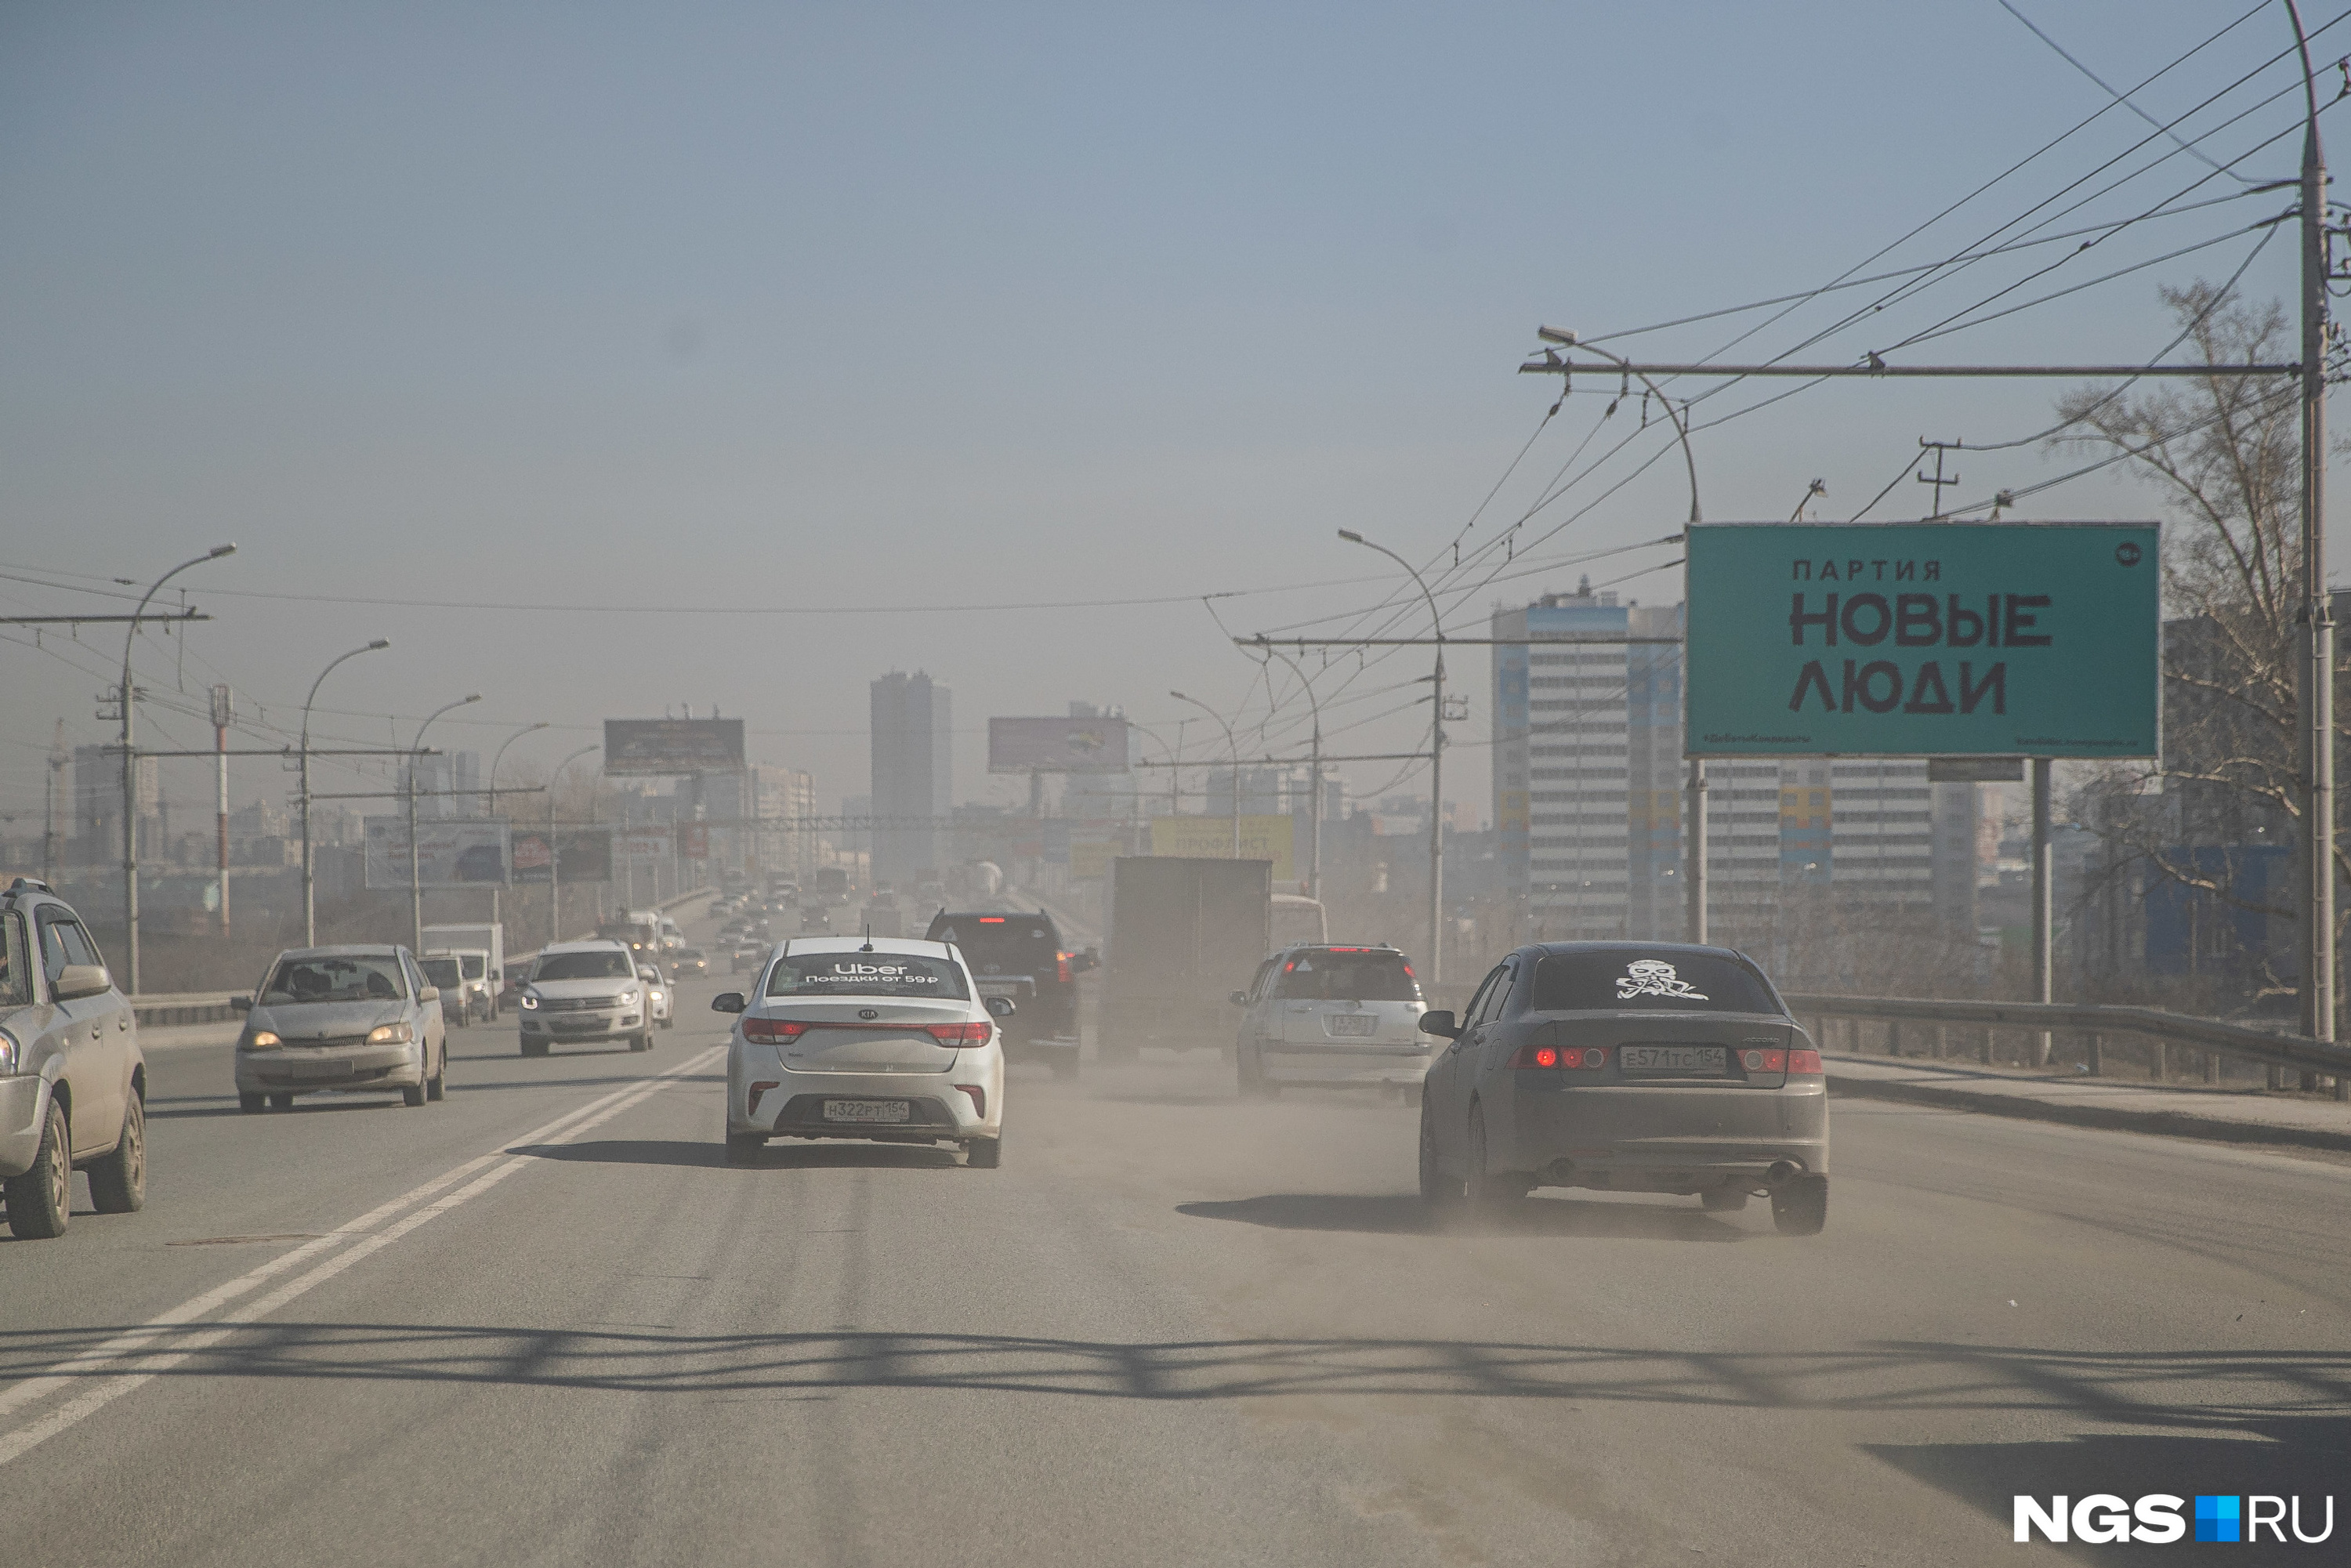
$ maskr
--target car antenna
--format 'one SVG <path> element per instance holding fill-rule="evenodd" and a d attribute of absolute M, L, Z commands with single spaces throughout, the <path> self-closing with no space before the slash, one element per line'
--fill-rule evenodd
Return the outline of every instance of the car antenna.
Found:
<path fill-rule="evenodd" d="M 874 951 L 872 937 L 871 925 L 869 920 L 865 925 L 864 932 L 865 939 L 860 952 L 870 953 Z"/>

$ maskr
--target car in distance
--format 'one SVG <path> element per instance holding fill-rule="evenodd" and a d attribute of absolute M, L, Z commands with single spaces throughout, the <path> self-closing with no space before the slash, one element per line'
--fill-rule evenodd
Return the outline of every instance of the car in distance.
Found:
<path fill-rule="evenodd" d="M 247 1016 L 235 1051 L 235 1080 L 241 1112 L 290 1109 L 297 1094 L 322 1091 L 396 1091 L 412 1108 L 442 1099 L 445 1092 L 446 1030 L 439 993 L 404 946 L 340 945 L 287 950 L 279 955 L 254 996 L 235 998 L 231 1005 Z"/>
<path fill-rule="evenodd" d="M 1245 1009 L 1235 1047 L 1238 1088 L 1245 1097 L 1276 1098 L 1284 1086 L 1377 1085 L 1392 1093 L 1419 1087 L 1431 1060 L 1431 1038 L 1419 1030 L 1425 1005 L 1416 977 L 1404 954 L 1391 946 L 1316 944 L 1300 943 L 1277 951 L 1260 965 L 1248 989 L 1232 992 L 1230 1000 Z"/>
<path fill-rule="evenodd" d="M 681 979 L 690 977 L 698 977 L 707 974 L 709 967 L 708 956 L 700 947 L 682 947 L 671 956 L 669 962 L 673 979 Z"/>
<path fill-rule="evenodd" d="M 774 946 L 765 939 L 748 936 L 736 938 L 730 953 L 729 967 L 731 973 L 740 973 L 763 967 L 766 956 Z"/>
<path fill-rule="evenodd" d="M 663 1029 L 672 1028 L 674 1020 L 671 986 L 654 964 L 640 962 L 638 968 L 639 978 L 643 982 L 649 1019 Z"/>
<path fill-rule="evenodd" d="M 953 913 L 943 910 L 934 916 L 925 935 L 927 940 L 956 945 L 974 974 L 983 997 L 1006 997 L 1016 1002 L 1018 1021 L 1005 1030 L 1008 1060 L 1045 1061 L 1058 1078 L 1077 1075 L 1080 1053 L 1076 977 L 1094 966 L 1093 955 L 1064 949 L 1056 923 L 1045 913 L 977 912 Z"/>
<path fill-rule="evenodd" d="M 652 1026 L 635 956 L 625 940 L 613 937 L 551 944 L 540 951 L 518 998 L 520 1053 L 525 1056 L 547 1056 L 554 1041 L 624 1038 L 632 1051 L 652 1049 Z"/>
<path fill-rule="evenodd" d="M 452 1020 L 459 1027 L 468 1027 L 477 1017 L 472 996 L 464 978 L 462 960 L 455 954 L 428 951 L 418 957 L 418 965 L 429 984 L 440 991 L 444 1020 Z"/>
<path fill-rule="evenodd" d="M 1825 1225 L 1829 1121 L 1821 1054 L 1760 969 L 1742 955 L 1726 948 L 1654 943 L 1561 943 L 1531 945 L 1510 955 L 1487 976 L 1458 1019 L 1446 1010 L 1424 1013 L 1419 1027 L 1451 1042 L 1431 1065 L 1423 1084 L 1419 1159 L 1421 1195 L 1431 1203 L 1510 1204 L 1539 1186 L 1698 1196 L 1709 1211 L 1738 1211 L 1758 1192 L 1770 1196 L 1776 1227 L 1786 1234 L 1814 1235 Z"/>
<path fill-rule="evenodd" d="M 959 1145 L 972 1167 L 995 1168 L 1000 1162 L 1005 1066 L 998 1023 L 1018 1010 L 1008 998 L 981 998 L 966 962 L 952 946 L 904 939 L 864 941 L 847 937 L 788 940 L 778 947 L 751 988 L 715 997 L 713 1009 L 738 1015 L 730 1037 L 726 1134 L 727 1160 L 746 1164 L 770 1137 L 857 1138 L 897 1143 Z"/>
<path fill-rule="evenodd" d="M 12 1234 L 27 1240 L 62 1236 L 70 1218 L 71 1171 L 87 1171 L 93 1204 L 99 1213 L 128 1213 L 144 1207 L 146 1166 L 144 1119 L 145 1068 L 133 1014 L 74 910 L 38 881 L 18 877 L 0 895 L 0 1186 Z"/>

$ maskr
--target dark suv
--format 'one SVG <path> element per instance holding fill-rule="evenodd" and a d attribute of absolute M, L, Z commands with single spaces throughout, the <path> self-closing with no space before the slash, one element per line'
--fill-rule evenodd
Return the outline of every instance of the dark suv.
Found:
<path fill-rule="evenodd" d="M 930 922 L 925 939 L 955 945 L 963 952 L 983 997 L 1006 997 L 1016 1002 L 1018 1012 L 1002 1025 L 1007 1061 L 1045 1061 L 1057 1077 L 1074 1077 L 1078 1071 L 1080 1046 L 1075 977 L 1096 966 L 1094 955 L 1065 950 L 1054 921 L 1046 913 L 980 912 L 955 913 L 943 910 Z"/>
<path fill-rule="evenodd" d="M 134 1015 L 75 911 L 41 883 L 20 877 L 0 894 L 0 1164 L 10 1229 L 20 1239 L 51 1238 L 63 1234 L 70 1214 L 71 1171 L 87 1170 L 94 1207 L 100 1213 L 129 1213 L 143 1207 L 146 1166 L 143 1102 L 146 1082 Z"/>

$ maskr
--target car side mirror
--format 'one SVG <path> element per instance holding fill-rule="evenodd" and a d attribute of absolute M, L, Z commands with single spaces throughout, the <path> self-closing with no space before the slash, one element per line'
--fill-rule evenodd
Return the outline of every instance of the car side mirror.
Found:
<path fill-rule="evenodd" d="M 991 1016 L 999 1019 L 1008 1019 L 1017 1013 L 1017 1006 L 1012 998 L 1005 997 L 990 997 L 984 999 L 984 1005 Z"/>
<path fill-rule="evenodd" d="M 111 982 L 107 970 L 100 965 L 68 965 L 62 968 L 53 988 L 56 998 L 60 1001 L 77 999 L 103 994 L 111 988 Z"/>
<path fill-rule="evenodd" d="M 230 998 L 228 1004 L 233 1011 L 239 1013 L 249 1013 L 254 1006 L 254 998 L 242 995 Z"/>
<path fill-rule="evenodd" d="M 1228 999 L 1233 1006 L 1247 1007 L 1249 999 L 1246 990 L 1235 989 L 1229 993 Z"/>
<path fill-rule="evenodd" d="M 712 1010 L 726 1013 L 739 1014 L 746 1010 L 747 1006 L 744 993 L 737 991 L 726 991 L 714 996 L 710 1004 Z"/>
<path fill-rule="evenodd" d="M 421 1002 L 431 1002 L 440 999 L 441 992 L 438 987 L 428 985 L 419 990 L 417 999 Z"/>
<path fill-rule="evenodd" d="M 1458 1038 L 1462 1031 L 1453 1011 L 1443 1009 L 1425 1011 L 1420 1017 L 1418 1027 L 1422 1033 L 1451 1039 Z"/>

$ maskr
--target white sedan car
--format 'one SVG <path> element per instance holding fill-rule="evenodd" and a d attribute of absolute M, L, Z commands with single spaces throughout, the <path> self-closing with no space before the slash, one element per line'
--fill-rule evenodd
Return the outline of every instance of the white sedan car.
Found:
<path fill-rule="evenodd" d="M 639 964 L 638 968 L 639 979 L 644 983 L 648 1019 L 664 1030 L 674 1026 L 674 998 L 670 982 L 664 977 L 658 968 L 649 964 Z"/>
<path fill-rule="evenodd" d="M 823 936 L 788 938 L 774 950 L 749 992 L 722 992 L 711 1003 L 715 1010 L 740 1014 L 729 1045 L 726 1150 L 730 1162 L 748 1162 L 773 1137 L 843 1138 L 963 1146 L 970 1167 L 996 1168 L 1000 1160 L 1004 1061 L 997 1020 L 1012 1015 L 1008 998 L 981 998 L 964 958 L 954 945 L 914 940 Z"/>

